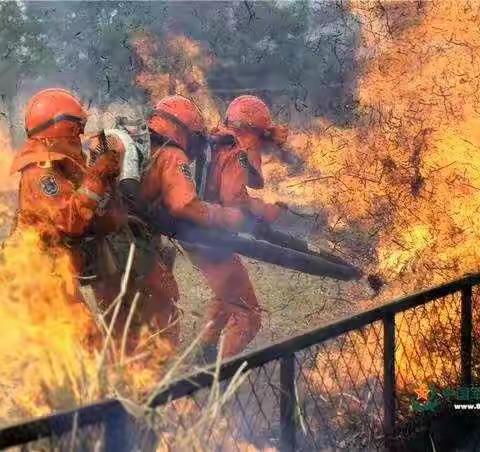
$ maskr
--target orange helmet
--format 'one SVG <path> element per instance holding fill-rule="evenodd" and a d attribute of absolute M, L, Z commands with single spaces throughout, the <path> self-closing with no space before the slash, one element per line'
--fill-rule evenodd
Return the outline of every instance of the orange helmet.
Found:
<path fill-rule="evenodd" d="M 67 91 L 62 89 L 53 88 L 42 90 L 31 98 L 26 107 L 25 120 L 26 133 L 29 138 L 54 138 L 77 137 L 82 134 L 87 117 L 86 112 L 77 98 Z"/>
<path fill-rule="evenodd" d="M 204 120 L 200 111 L 196 104 L 188 98 L 178 95 L 173 95 L 164 98 L 157 103 L 148 124 L 150 130 L 171 140 L 185 150 L 189 147 L 189 143 L 192 136 L 196 134 L 205 134 L 205 125 Z"/>
<path fill-rule="evenodd" d="M 250 95 L 243 95 L 234 99 L 227 108 L 225 122 L 227 126 L 231 126 L 239 128 L 248 128 L 266 130 L 272 126 L 272 118 L 268 107 L 260 98 Z"/>

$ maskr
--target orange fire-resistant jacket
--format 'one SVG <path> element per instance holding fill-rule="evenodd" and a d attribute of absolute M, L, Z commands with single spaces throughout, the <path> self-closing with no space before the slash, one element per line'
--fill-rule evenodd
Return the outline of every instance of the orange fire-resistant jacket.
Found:
<path fill-rule="evenodd" d="M 13 162 L 11 172 L 21 172 L 19 195 L 19 209 L 17 221 L 17 227 L 32 226 L 39 229 L 44 237 L 60 239 L 66 236 L 78 236 L 84 233 L 91 224 L 94 215 L 99 203 L 107 190 L 105 183 L 96 175 L 87 173 L 81 153 L 80 142 L 66 139 L 58 139 L 47 141 L 28 140 L 24 147 L 20 150 Z"/>
<path fill-rule="evenodd" d="M 244 209 L 261 219 L 268 222 L 274 222 L 282 211 L 275 205 L 269 204 L 257 198 L 250 196 L 246 187 L 257 188 L 263 188 L 264 182 L 261 166 L 260 149 L 245 149 L 236 139 L 236 143 L 232 146 L 227 145 L 219 147 L 215 153 L 208 182 L 206 200 L 218 202 L 222 205 L 236 207 Z M 222 133 L 234 133 L 227 131 Z"/>
<path fill-rule="evenodd" d="M 189 165 L 190 161 L 183 150 L 176 146 L 166 145 L 154 150 L 150 166 L 146 172 L 142 184 L 142 197 L 147 201 L 163 205 L 172 215 L 178 218 L 189 220 L 203 226 L 222 227 L 233 227 L 237 222 L 244 221 L 238 217 L 239 213 L 230 209 L 223 209 L 221 206 L 204 202 L 198 198 L 194 181 Z"/>

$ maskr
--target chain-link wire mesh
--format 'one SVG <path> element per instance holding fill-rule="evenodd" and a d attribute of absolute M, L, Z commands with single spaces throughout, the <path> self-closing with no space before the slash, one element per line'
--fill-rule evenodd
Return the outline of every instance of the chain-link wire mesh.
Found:
<path fill-rule="evenodd" d="M 385 400 L 384 387 L 384 365 L 386 357 L 384 346 L 384 320 L 379 320 L 294 353 L 295 375 L 294 396 L 296 403 L 294 418 L 296 425 L 295 441 L 297 450 L 368 450 L 383 449 L 385 444 L 384 421 Z M 442 415 L 441 409 L 434 413 L 415 411 L 413 401 L 422 404 L 428 401 L 429 389 L 454 389 L 461 386 L 461 291 L 395 314 L 395 400 L 396 428 L 394 434 L 396 440 L 408 441 L 425 428 L 434 416 Z M 216 425 L 217 433 L 208 435 L 208 445 L 219 450 L 243 450 L 247 445 L 262 450 L 267 447 L 279 447 L 281 434 L 279 430 L 281 423 L 280 400 L 282 389 L 279 382 L 281 361 L 276 361 L 252 370 L 231 401 L 223 407 L 222 421 Z M 189 399 L 201 412 L 208 403 L 208 391 L 204 388 Z M 172 423 L 187 431 L 192 422 L 174 417 Z M 224 434 L 220 433 L 220 425 L 225 427 Z"/>
<path fill-rule="evenodd" d="M 339 337 L 311 347 L 296 354 L 297 375 L 296 382 L 298 405 L 298 416 L 297 443 L 300 450 L 321 450 L 327 448 L 343 448 L 348 449 L 361 447 L 370 448 L 375 447 L 382 432 L 383 414 L 382 402 L 383 380 L 383 328 L 381 322 L 376 322 L 363 328 L 346 333 Z"/>
<path fill-rule="evenodd" d="M 397 402 L 396 413 L 396 437 L 401 440 L 408 441 L 424 429 L 433 418 L 440 416 L 447 406 L 436 406 L 430 408 L 429 404 L 434 391 L 441 391 L 447 389 L 455 389 L 461 386 L 461 293 L 459 292 L 396 314 L 395 339 L 396 337 L 395 360 Z"/>
<path fill-rule="evenodd" d="M 384 320 L 379 320 L 306 348 L 295 353 L 295 400 L 296 450 L 325 450 L 329 449 L 362 450 L 382 449 L 384 445 L 384 412 L 385 408 L 384 379 L 386 353 L 384 347 Z M 396 419 L 395 440 L 409 440 L 423 429 L 434 415 L 441 415 L 441 409 L 434 413 L 414 411 L 413 400 L 421 404 L 427 402 L 429 388 L 452 389 L 461 387 L 461 291 L 395 314 L 395 409 Z M 252 370 L 229 404 L 223 406 L 225 433 L 208 436 L 209 446 L 225 450 L 240 450 L 247 445 L 260 448 L 280 446 L 280 400 L 282 389 L 279 383 L 281 361 L 276 361 Z M 196 393 L 192 399 L 201 412 L 207 402 Z M 177 425 L 193 425 L 184 420 Z"/>
<path fill-rule="evenodd" d="M 472 289 L 472 380 L 474 384 L 479 385 L 480 383 L 480 286 L 473 286 Z"/>
<path fill-rule="evenodd" d="M 449 413 L 449 401 L 440 397 L 441 403 L 429 408 L 434 391 L 457 390 L 470 380 L 479 381 L 480 333 L 480 289 L 474 286 L 470 303 L 469 287 L 459 284 L 454 293 L 417 305 L 413 303 L 395 304 L 351 326 L 348 320 L 336 330 L 332 329 L 321 339 L 291 348 L 268 360 L 268 349 L 251 354 L 260 361 L 246 372 L 195 390 L 190 395 L 166 402 L 149 413 L 147 427 L 132 434 L 141 450 L 189 450 L 198 447 L 207 450 L 237 451 L 254 450 L 279 450 L 285 446 L 285 429 L 293 431 L 288 447 L 303 451 L 316 450 L 383 450 L 387 440 L 406 443 L 417 437 L 437 419 Z M 38 443 L 50 445 L 51 450 L 76 450 L 92 450 L 81 442 L 88 439 L 88 445 L 104 444 L 106 428 L 98 425 L 80 429 L 75 437 L 70 433 Z M 389 422 L 393 417 L 395 421 L 394 429 Z"/>
<path fill-rule="evenodd" d="M 277 359 L 243 374 L 239 381 L 235 379 L 227 379 L 211 388 L 205 388 L 197 391 L 190 396 L 181 398 L 157 409 L 153 423 L 161 444 L 166 447 L 173 444 L 182 444 L 184 448 L 200 443 L 205 450 L 230 450 L 235 451 L 264 449 L 278 447 L 280 435 L 279 426 L 280 395 L 279 376 L 280 363 Z"/>

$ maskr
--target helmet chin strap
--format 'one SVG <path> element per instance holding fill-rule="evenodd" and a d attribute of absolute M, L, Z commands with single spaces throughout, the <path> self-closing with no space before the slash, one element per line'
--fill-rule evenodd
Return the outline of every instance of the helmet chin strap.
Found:
<path fill-rule="evenodd" d="M 77 116 L 66 114 L 61 114 L 54 117 L 32 129 L 26 130 L 27 137 L 30 138 L 57 123 L 63 121 L 67 121 L 71 122 L 76 123 L 81 126 L 81 127 L 85 125 L 85 119 Z"/>
<path fill-rule="evenodd" d="M 196 137 L 195 138 L 196 133 L 191 131 L 186 124 L 175 116 L 165 111 L 161 110 L 159 111 L 155 111 L 152 116 L 157 116 L 161 118 L 165 119 L 181 129 L 181 130 L 185 135 L 187 139 L 187 145 L 185 151 L 192 160 L 196 157 L 193 153 L 191 148 L 195 145 Z"/>

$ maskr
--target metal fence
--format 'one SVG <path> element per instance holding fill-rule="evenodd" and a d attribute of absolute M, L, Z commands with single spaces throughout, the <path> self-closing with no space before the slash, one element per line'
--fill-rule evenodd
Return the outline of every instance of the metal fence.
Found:
<path fill-rule="evenodd" d="M 446 412 L 441 407 L 431 410 L 415 410 L 415 401 L 426 402 L 421 397 L 428 385 L 440 390 L 471 386 L 479 377 L 479 350 L 477 338 L 480 328 L 480 315 L 478 293 L 479 275 L 471 275 L 450 283 L 405 297 L 293 338 L 241 356 L 222 364 L 218 376 L 221 383 L 217 386 L 213 372 L 199 372 L 172 383 L 153 400 L 146 428 L 145 418 L 142 425 L 128 414 L 119 401 L 112 400 L 6 428 L 0 431 L 0 448 L 22 445 L 22 450 L 36 450 L 40 447 L 55 450 L 93 450 L 94 446 L 106 450 L 146 450 L 153 446 L 158 450 L 169 450 L 177 437 L 186 437 L 194 424 L 201 432 L 198 441 L 208 450 L 244 451 L 257 450 L 383 450 L 411 440 Z M 244 379 L 231 397 L 218 404 L 223 394 L 228 394 L 228 384 L 242 367 Z M 202 425 L 201 420 L 207 410 L 215 412 L 215 423 Z M 212 398 L 212 384 L 218 396 Z"/>

